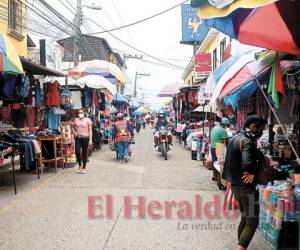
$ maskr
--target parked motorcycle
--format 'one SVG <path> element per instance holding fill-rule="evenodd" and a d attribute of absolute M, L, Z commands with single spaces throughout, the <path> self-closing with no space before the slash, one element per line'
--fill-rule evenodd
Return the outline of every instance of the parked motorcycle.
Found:
<path fill-rule="evenodd" d="M 158 133 L 159 131 L 159 137 L 158 152 L 162 153 L 163 156 L 165 160 L 168 160 L 168 152 L 171 150 L 169 144 L 168 137 L 168 133 L 169 131 L 167 127 L 160 127 Z"/>

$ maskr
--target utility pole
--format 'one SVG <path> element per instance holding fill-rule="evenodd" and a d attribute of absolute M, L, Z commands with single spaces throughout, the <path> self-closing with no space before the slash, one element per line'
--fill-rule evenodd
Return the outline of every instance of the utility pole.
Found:
<path fill-rule="evenodd" d="M 140 77 L 145 76 L 150 76 L 150 74 L 140 73 L 136 72 L 135 78 L 134 91 L 134 98 L 136 98 L 137 94 L 137 82 L 139 75 Z"/>
<path fill-rule="evenodd" d="M 82 8 L 82 0 L 77 0 L 77 9 L 75 17 L 75 28 L 74 45 L 74 66 L 76 66 L 79 64 L 80 50 L 81 31 L 80 29 L 82 22 L 82 15 L 83 17 Z"/>

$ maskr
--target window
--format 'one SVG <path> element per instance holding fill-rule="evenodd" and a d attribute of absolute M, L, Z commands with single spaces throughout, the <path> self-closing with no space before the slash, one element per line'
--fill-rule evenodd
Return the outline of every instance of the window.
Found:
<path fill-rule="evenodd" d="M 217 68 L 217 48 L 213 50 L 213 70 Z"/>
<path fill-rule="evenodd" d="M 220 62 L 223 62 L 224 61 L 224 57 L 226 50 L 226 38 L 224 38 L 220 44 Z"/>
<path fill-rule="evenodd" d="M 22 35 L 22 4 L 21 0 L 9 0 L 8 5 L 9 3 L 9 16 L 8 25 L 11 32 L 16 35 Z"/>

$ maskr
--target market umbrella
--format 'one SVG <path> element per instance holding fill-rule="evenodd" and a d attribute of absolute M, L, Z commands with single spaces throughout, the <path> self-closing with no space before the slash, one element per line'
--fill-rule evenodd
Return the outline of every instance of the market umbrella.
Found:
<path fill-rule="evenodd" d="M 280 0 L 273 3 L 254 9 L 238 9 L 226 16 L 219 18 L 206 19 L 204 23 L 208 26 L 213 27 L 233 38 L 237 39 L 242 43 L 278 51 L 282 52 L 286 52 L 291 54 L 300 55 L 300 4 L 295 1 Z M 201 15 L 201 11 L 197 14 Z"/>
<path fill-rule="evenodd" d="M 81 78 L 77 81 L 76 80 L 76 84 L 82 88 L 83 88 L 86 86 L 87 86 L 94 89 L 104 89 L 108 90 L 112 95 L 116 94 L 116 90 L 112 83 L 105 78 L 101 76 L 97 75 L 88 75 Z"/>
<path fill-rule="evenodd" d="M 179 83 L 175 82 L 177 83 L 171 83 L 164 86 L 161 90 L 158 95 L 160 97 L 172 97 L 179 93 L 180 92 L 180 88 L 184 87 L 185 85 L 183 83 Z"/>
<path fill-rule="evenodd" d="M 148 113 L 149 112 L 145 107 L 141 107 L 137 109 L 137 112 L 144 114 L 144 113 Z"/>
<path fill-rule="evenodd" d="M 0 32 L 0 72 L 3 72 L 13 74 L 22 74 L 24 73 L 22 65 L 18 54 L 16 49 L 13 44 L 8 37 L 4 33 Z"/>
<path fill-rule="evenodd" d="M 125 96 L 119 93 L 117 93 L 113 96 L 112 103 L 113 103 L 117 105 L 120 105 L 128 103 L 128 98 Z"/>
<path fill-rule="evenodd" d="M 240 8 L 249 8 L 251 9 L 266 5 L 274 2 L 278 0 L 246 0 L 248 1 L 242 0 L 191 0 L 191 6 L 194 8 L 199 8 L 198 13 L 198 14 L 202 19 L 228 16 L 230 14 L 234 11 Z"/>
<path fill-rule="evenodd" d="M 140 116 L 142 114 L 140 112 L 136 111 L 135 111 L 131 114 L 134 116 Z"/>
<path fill-rule="evenodd" d="M 271 66 L 270 64 L 263 62 L 253 61 L 248 64 L 241 69 L 232 79 L 228 81 L 222 90 L 218 98 L 222 98 L 237 89 L 242 85 L 252 80 L 253 81 L 255 76 L 258 76 L 259 74 L 263 74 L 270 70 Z M 285 70 L 290 67 L 294 65 L 294 61 L 286 61 L 284 60 L 280 62 L 281 70 Z"/>
<path fill-rule="evenodd" d="M 89 75 L 99 75 L 110 79 L 114 78 L 123 83 L 125 82 L 125 75 L 117 65 L 103 60 L 92 60 L 90 61 L 80 62 L 79 65 L 69 71 L 67 74 L 73 78 L 77 79 L 84 76 Z"/>

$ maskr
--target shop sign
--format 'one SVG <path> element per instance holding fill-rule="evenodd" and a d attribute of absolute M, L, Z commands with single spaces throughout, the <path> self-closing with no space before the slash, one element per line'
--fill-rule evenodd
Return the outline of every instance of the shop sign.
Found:
<path fill-rule="evenodd" d="M 195 43 L 196 42 L 202 42 L 205 38 L 207 34 L 209 31 L 209 27 L 205 25 L 198 15 L 197 12 L 197 8 L 192 8 L 190 4 L 182 4 L 181 6 L 182 22 L 182 43 L 191 44 Z"/>
<path fill-rule="evenodd" d="M 195 55 L 195 69 L 196 73 L 199 73 L 207 75 L 208 74 L 212 71 L 212 66 L 211 53 L 200 53 Z"/>
<path fill-rule="evenodd" d="M 206 90 L 206 84 L 203 84 L 199 86 L 198 99 L 198 101 L 200 105 L 202 104 L 204 105 L 209 99 L 209 95 Z"/>

